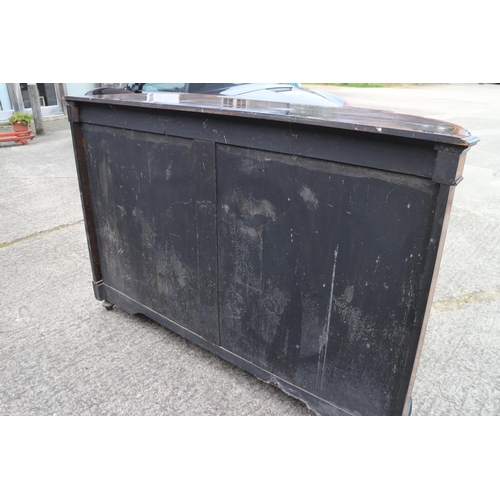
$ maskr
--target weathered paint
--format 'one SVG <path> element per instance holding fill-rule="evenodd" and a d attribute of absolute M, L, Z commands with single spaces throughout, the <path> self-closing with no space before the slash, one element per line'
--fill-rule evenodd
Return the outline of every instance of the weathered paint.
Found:
<path fill-rule="evenodd" d="M 72 98 L 68 100 L 97 298 L 114 303 L 130 313 L 141 313 L 304 401 L 320 415 L 398 415 L 406 412 L 438 267 L 438 255 L 444 240 L 443 226 L 451 207 L 450 189 L 462 172 L 466 150 L 477 140 L 458 126 L 419 118 L 364 110 L 326 110 L 295 107 L 270 111 L 263 104 L 249 103 L 242 109 L 216 107 L 217 100 L 193 96 L 163 105 L 141 95 L 107 99 Z"/>

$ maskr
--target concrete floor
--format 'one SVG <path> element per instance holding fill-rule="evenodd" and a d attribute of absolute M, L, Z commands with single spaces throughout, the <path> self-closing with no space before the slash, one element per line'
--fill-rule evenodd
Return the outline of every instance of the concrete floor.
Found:
<path fill-rule="evenodd" d="M 90 266 L 68 123 L 65 119 L 46 122 L 46 133 L 25 146 L 3 144 L 0 148 L 0 267 L 2 274 L 0 332 L 0 415 L 312 415 L 303 404 L 199 348 L 149 320 L 131 316 L 117 309 L 107 312 L 93 297 Z M 326 87 L 331 91 L 345 96 L 353 106 L 379 108 L 443 119 L 463 126 L 482 139 L 468 154 L 463 181 L 457 188 L 434 302 L 413 394 L 413 415 L 500 415 L 500 215 L 500 85 L 424 85 L 366 89 Z"/>

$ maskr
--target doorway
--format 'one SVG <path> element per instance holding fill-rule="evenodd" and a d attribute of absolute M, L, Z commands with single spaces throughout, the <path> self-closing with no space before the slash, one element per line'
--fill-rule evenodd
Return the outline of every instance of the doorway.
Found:
<path fill-rule="evenodd" d="M 42 112 L 42 116 L 47 116 L 62 113 L 62 108 L 57 95 L 55 83 L 36 83 L 40 98 L 40 104 Z M 27 83 L 20 83 L 21 91 L 25 110 L 31 109 Z"/>

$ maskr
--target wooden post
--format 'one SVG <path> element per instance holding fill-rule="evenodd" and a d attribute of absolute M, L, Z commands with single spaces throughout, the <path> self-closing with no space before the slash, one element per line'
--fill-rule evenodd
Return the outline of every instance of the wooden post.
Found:
<path fill-rule="evenodd" d="M 28 83 L 27 85 L 32 112 L 34 119 L 36 134 L 40 135 L 44 134 L 45 130 L 44 129 L 43 120 L 40 103 L 40 98 L 38 90 L 36 83 Z"/>
<path fill-rule="evenodd" d="M 12 107 L 15 112 L 24 111 L 23 99 L 19 83 L 7 83 L 7 87 Z"/>
<path fill-rule="evenodd" d="M 56 94 L 59 102 L 60 102 L 62 109 L 63 113 L 67 116 L 68 115 L 66 103 L 64 100 L 64 96 L 68 94 L 67 89 L 66 83 L 55 83 Z"/>

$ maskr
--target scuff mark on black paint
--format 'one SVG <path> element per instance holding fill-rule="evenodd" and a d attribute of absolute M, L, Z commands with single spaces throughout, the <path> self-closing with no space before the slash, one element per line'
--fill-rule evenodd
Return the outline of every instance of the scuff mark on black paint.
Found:
<path fill-rule="evenodd" d="M 332 273 L 329 302 L 325 327 L 319 338 L 320 347 L 319 352 L 317 378 L 316 385 L 318 385 L 318 376 L 321 371 L 321 377 L 320 386 L 323 387 L 326 364 L 326 359 L 330 327 L 334 296 L 334 290 L 337 261 L 338 257 L 339 245 L 337 245 L 334 254 L 334 259 Z"/>

